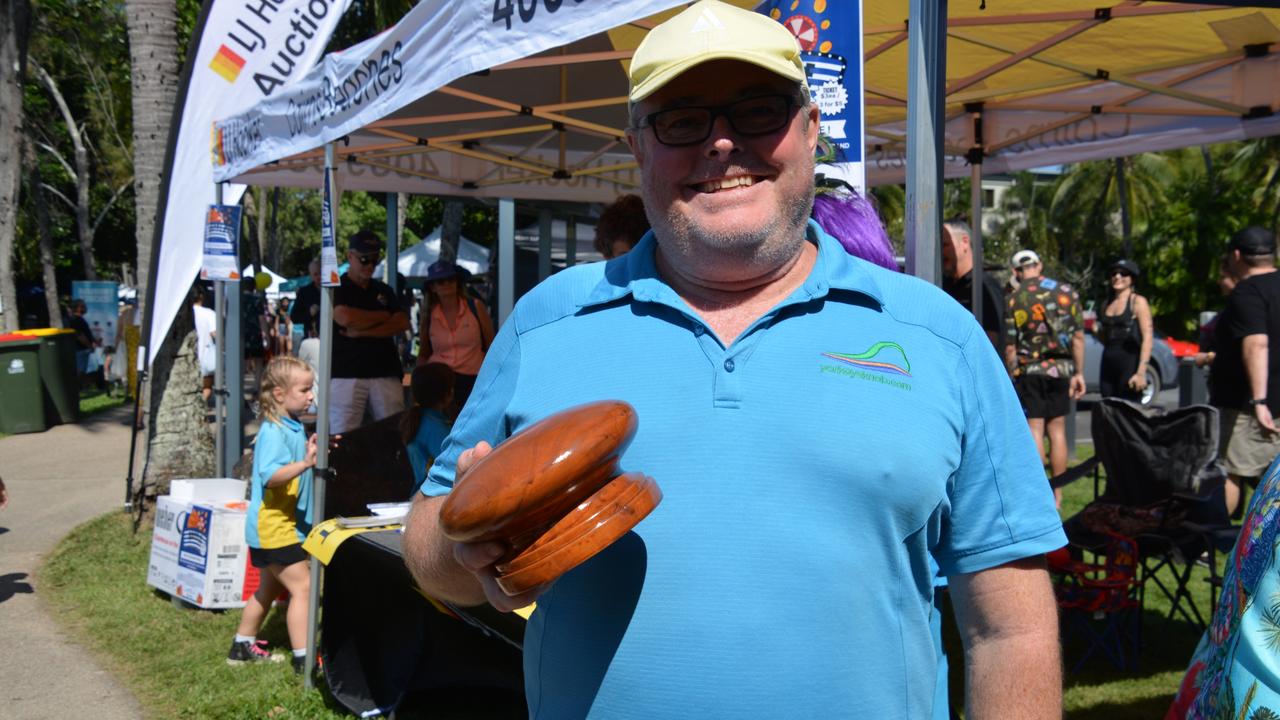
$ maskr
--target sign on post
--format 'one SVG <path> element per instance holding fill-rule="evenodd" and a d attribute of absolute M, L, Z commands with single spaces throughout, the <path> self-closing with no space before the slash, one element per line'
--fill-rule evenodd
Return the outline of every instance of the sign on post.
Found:
<path fill-rule="evenodd" d="M 238 266 L 238 245 L 241 207 L 233 205 L 215 205 L 209 205 L 206 217 L 202 265 L 200 276 L 202 280 L 236 281 L 241 278 Z"/>

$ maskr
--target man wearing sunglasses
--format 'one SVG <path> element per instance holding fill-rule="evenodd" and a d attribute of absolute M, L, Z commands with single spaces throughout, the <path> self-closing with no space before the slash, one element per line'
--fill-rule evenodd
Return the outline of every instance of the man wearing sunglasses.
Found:
<path fill-rule="evenodd" d="M 373 278 L 374 269 L 380 258 L 383 242 L 373 231 L 361 230 L 350 238 L 347 256 L 349 267 L 334 295 L 334 334 L 329 407 L 330 433 L 342 433 L 362 426 L 367 410 L 373 422 L 404 410 L 404 395 L 401 364 L 394 337 L 409 329 L 409 317 L 394 291 L 387 285 Z"/>
<path fill-rule="evenodd" d="M 651 30 L 630 66 L 631 126 L 627 129 L 652 230 L 622 258 L 560 272 L 524 296 L 491 345 L 472 397 L 416 500 L 405 536 L 406 560 L 424 591 L 463 605 L 488 602 L 505 611 L 538 601 L 524 636 L 526 687 L 531 718 L 790 717 L 931 718 L 937 662 L 929 633 L 934 583 L 930 554 L 949 578 L 967 653 L 969 717 L 1038 718 L 1060 716 L 1056 608 L 1040 555 L 1066 543 L 1013 390 L 981 326 L 938 288 L 852 257 L 810 218 L 820 111 L 811 101 L 797 42 L 779 22 L 714 0 L 703 0 Z M 622 469 L 649 473 L 663 489 L 663 502 L 623 538 L 548 586 L 510 597 L 496 585 L 493 564 L 507 549 L 494 543 L 453 544 L 437 528 L 442 497 L 492 445 L 554 412 L 604 397 L 628 400 L 638 411 L 639 430 L 620 459 Z"/>

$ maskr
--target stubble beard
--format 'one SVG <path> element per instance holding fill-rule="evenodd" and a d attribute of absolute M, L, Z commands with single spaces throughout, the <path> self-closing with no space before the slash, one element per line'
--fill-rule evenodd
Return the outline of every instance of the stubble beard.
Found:
<path fill-rule="evenodd" d="M 737 268 L 770 269 L 780 267 L 792 259 L 804 241 L 806 225 L 812 212 L 814 189 L 811 184 L 806 192 L 783 198 L 777 213 L 763 226 L 728 231 L 708 228 L 671 206 L 652 214 L 650 218 L 659 245 L 665 254 L 685 267 L 690 267 L 708 254 L 732 261 Z M 661 208 L 663 203 L 645 186 L 642 190 L 647 208 Z"/>

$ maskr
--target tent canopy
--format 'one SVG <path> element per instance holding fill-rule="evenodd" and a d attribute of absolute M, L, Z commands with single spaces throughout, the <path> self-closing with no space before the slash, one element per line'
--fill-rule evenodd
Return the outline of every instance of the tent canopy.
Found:
<path fill-rule="evenodd" d="M 436 227 L 426 238 L 410 247 L 400 250 L 396 266 L 398 272 L 408 278 L 421 278 L 427 275 L 429 266 L 439 259 L 441 243 L 441 227 Z M 489 253 L 487 248 L 464 237 L 460 237 L 456 262 L 475 276 L 489 271 Z M 374 269 L 374 277 L 384 277 L 386 262 L 385 257 Z"/>
<path fill-rule="evenodd" d="M 985 172 L 1000 172 L 1280 133 L 1280 10 L 1192 3 L 1086 2 L 1079 0 L 991 0 L 985 10 L 977 3 L 949 2 L 945 140 L 947 175 L 967 174 L 969 159 L 983 158 Z M 346 143 L 337 148 L 344 188 L 477 197 L 507 197 L 605 202 L 636 187 L 638 176 L 622 136 L 627 123 L 625 65 L 645 31 L 670 11 L 435 86 L 346 132 Z M 907 83 L 907 0 L 883 0 L 864 4 L 864 33 L 867 175 L 871 185 L 904 181 Z M 215 171 L 218 177 L 256 184 L 319 187 L 322 155 L 313 136 L 304 133 Z M 254 122 L 257 108 L 218 125 Z M 346 52 L 376 57 L 377 48 L 365 44 Z M 423 2 L 400 25 L 422 22 Z M 304 97 L 310 91 L 305 79 L 292 92 Z M 333 68 L 328 60 L 314 71 L 321 78 Z M 731 0 L 742 7 L 755 6 L 755 0 Z"/>
<path fill-rule="evenodd" d="M 968 174 L 968 158 L 983 156 L 984 172 L 1000 172 L 1277 134 L 1280 126 L 1280 10 L 1185 3 L 1131 2 L 1088 3 L 1077 0 L 993 0 L 984 11 L 976 3 L 950 2 L 947 31 L 945 152 L 947 176 Z M 864 13 L 867 170 L 871 184 L 903 181 L 906 152 L 907 43 L 905 2 L 867 2 Z"/>

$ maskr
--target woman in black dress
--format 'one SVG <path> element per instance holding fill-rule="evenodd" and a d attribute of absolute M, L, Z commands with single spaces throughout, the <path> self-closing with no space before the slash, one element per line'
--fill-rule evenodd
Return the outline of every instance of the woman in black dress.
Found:
<path fill-rule="evenodd" d="M 1138 402 L 1148 383 L 1146 377 L 1153 339 L 1152 315 L 1146 298 L 1136 293 L 1135 285 L 1141 273 L 1137 264 L 1130 260 L 1122 259 L 1112 264 L 1108 271 L 1110 295 L 1099 320 L 1101 340 L 1104 344 L 1100 376 L 1100 392 L 1103 397 L 1117 397 Z"/>

